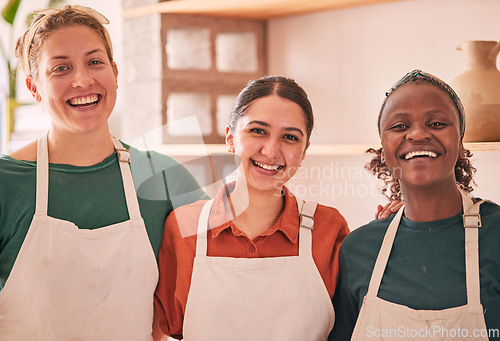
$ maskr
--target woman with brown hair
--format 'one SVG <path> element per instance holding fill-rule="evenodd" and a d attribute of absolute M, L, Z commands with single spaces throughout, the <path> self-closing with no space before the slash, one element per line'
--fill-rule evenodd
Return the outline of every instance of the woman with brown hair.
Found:
<path fill-rule="evenodd" d="M 250 82 L 240 93 L 234 105 L 226 132 L 226 143 L 230 152 L 238 158 L 237 180 L 227 185 L 210 201 L 202 201 L 176 209 L 167 218 L 159 260 L 160 276 L 155 302 L 159 328 L 163 334 L 186 340 L 264 340 L 283 341 L 326 340 L 335 320 L 331 302 L 338 275 L 338 250 L 343 239 L 349 231 L 345 220 L 336 209 L 296 198 L 286 187 L 286 183 L 296 172 L 306 154 L 313 125 L 312 107 L 304 90 L 291 78 L 268 76 Z"/>

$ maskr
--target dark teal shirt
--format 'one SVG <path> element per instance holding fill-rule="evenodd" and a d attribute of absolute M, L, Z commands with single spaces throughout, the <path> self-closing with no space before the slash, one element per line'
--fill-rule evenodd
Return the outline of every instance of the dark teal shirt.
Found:
<path fill-rule="evenodd" d="M 403 217 L 396 236 L 378 294 L 379 298 L 415 309 L 424 310 L 439 310 L 467 304 L 466 291 L 465 262 L 465 237 L 462 214 L 445 219 L 429 222 L 415 222 Z M 337 341 L 350 340 L 363 299 L 367 292 L 372 271 L 387 228 L 394 215 L 382 221 L 376 220 L 351 232 L 344 240 L 340 250 L 339 259 L 340 266 L 339 280 L 333 300 L 336 318 L 334 328 L 329 339 Z M 500 206 L 486 202 L 481 205 L 480 211 L 483 226 L 479 230 L 481 301 L 484 309 L 487 328 L 491 329 L 490 340 L 499 340 L 500 326 Z"/>
<path fill-rule="evenodd" d="M 49 164 L 49 183 L 48 216 L 72 222 L 82 229 L 94 229 L 125 221 L 129 218 L 117 156 L 115 152 L 100 163 L 91 166 L 83 167 L 61 164 Z M 157 255 L 160 247 L 165 219 L 174 208 L 193 202 L 206 197 L 196 181 L 186 168 L 170 157 L 154 152 L 143 152 L 130 147 L 132 176 L 137 193 L 140 209 L 154 253 Z M 35 209 L 36 171 L 36 162 L 21 161 L 3 155 L 0 159 L 0 289 L 4 286 L 30 225 Z M 140 186 L 147 181 L 148 186 Z"/>

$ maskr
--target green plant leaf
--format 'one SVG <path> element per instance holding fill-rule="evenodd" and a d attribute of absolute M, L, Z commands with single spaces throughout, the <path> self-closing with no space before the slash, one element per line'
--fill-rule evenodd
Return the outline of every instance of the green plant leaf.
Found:
<path fill-rule="evenodd" d="M 3 9 L 2 8 L 1 14 L 5 21 L 9 23 L 12 26 L 21 0 L 8 0 L 7 3 Z"/>
<path fill-rule="evenodd" d="M 67 1 L 65 0 L 49 0 L 48 7 L 49 8 L 58 8 Z"/>

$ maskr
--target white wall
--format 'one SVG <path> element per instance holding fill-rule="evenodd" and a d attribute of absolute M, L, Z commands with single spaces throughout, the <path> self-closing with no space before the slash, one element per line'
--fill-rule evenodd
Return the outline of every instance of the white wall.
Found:
<path fill-rule="evenodd" d="M 465 70 L 464 55 L 455 48 L 464 40 L 500 40 L 500 0 L 410 0 L 405 1 L 315 13 L 271 20 L 269 26 L 268 54 L 269 58 L 269 73 L 285 75 L 296 79 L 310 95 L 317 122 L 312 139 L 312 143 L 329 144 L 379 144 L 376 122 L 378 112 L 386 90 L 408 71 L 418 68 L 436 75 L 446 81 L 450 81 Z M 311 175 L 301 180 L 301 184 L 308 184 L 310 189 L 306 197 L 337 207 L 344 215 L 352 228 L 371 220 L 377 203 L 385 203 L 384 197 L 371 192 L 379 184 L 373 177 L 358 175 L 367 158 L 363 156 L 347 156 L 336 155 L 329 157 L 311 156 L 305 167 L 321 166 L 331 173 L 330 168 L 345 170 L 332 178 L 322 182 L 323 192 L 316 186 L 322 181 Z M 500 185 L 495 176 L 496 171 L 500 166 L 500 152 L 476 152 L 473 161 L 478 170 L 476 195 L 500 202 Z"/>
<path fill-rule="evenodd" d="M 338 10 L 271 20 L 269 24 L 269 73 L 288 75 L 296 79 L 309 92 L 320 125 L 316 127 L 312 142 L 321 143 L 348 144 L 377 142 L 376 117 L 385 92 L 398 79 L 408 71 L 418 68 L 437 75 L 445 81 L 449 81 L 462 72 L 465 68 L 463 53 L 455 49 L 463 40 L 500 40 L 500 0 L 412 0 Z"/>

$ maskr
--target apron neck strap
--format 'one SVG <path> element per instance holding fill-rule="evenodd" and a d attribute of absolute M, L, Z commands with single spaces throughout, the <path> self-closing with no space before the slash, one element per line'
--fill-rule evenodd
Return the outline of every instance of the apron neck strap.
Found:
<path fill-rule="evenodd" d="M 196 247 L 196 252 L 195 257 L 205 258 L 207 255 L 207 233 L 208 229 L 209 217 L 211 209 L 214 199 L 211 199 L 205 203 L 202 209 L 200 216 L 198 220 L 197 234 Z"/>
<path fill-rule="evenodd" d="M 314 202 L 306 202 L 297 199 L 297 204 L 302 203 L 302 206 L 299 211 L 299 219 L 300 223 L 299 230 L 299 256 L 307 255 L 311 255 L 312 245 L 312 232 L 314 225 L 314 214 L 318 204 Z M 213 204 L 213 198 L 204 204 L 198 221 L 196 249 L 196 257 L 207 257 L 207 234 L 210 211 Z"/>
<path fill-rule="evenodd" d="M 36 205 L 35 214 L 42 215 L 47 215 L 48 199 L 49 170 L 48 147 L 48 132 L 39 138 L 37 146 L 37 160 Z M 129 164 L 130 162 L 130 155 L 128 150 L 124 148 L 124 147 L 116 137 L 112 136 L 112 140 L 119 159 L 119 164 L 123 182 L 125 195 L 130 219 L 141 219 L 139 206 Z"/>
<path fill-rule="evenodd" d="M 35 215 L 47 215 L 48 197 L 48 178 L 49 174 L 48 151 L 48 145 L 47 140 L 48 132 L 40 137 L 37 144 L 37 158 L 36 193 L 36 204 Z"/>
<path fill-rule="evenodd" d="M 130 218 L 135 220 L 142 219 L 139 206 L 138 200 L 133 181 L 130 165 L 130 153 L 115 136 L 111 136 L 117 155 L 123 183 L 125 196 Z"/>
<path fill-rule="evenodd" d="M 377 296 L 382 279 L 389 257 L 395 237 L 404 209 L 404 207 L 400 208 L 395 217 L 394 217 L 387 230 L 377 257 L 369 284 L 367 296 L 375 297 Z"/>
<path fill-rule="evenodd" d="M 299 256 L 307 256 L 312 254 L 312 231 L 314 228 L 314 216 L 317 206 L 316 202 L 309 201 L 305 201 L 298 199 L 296 199 L 298 206 L 301 202 L 303 204 L 299 210 Z"/>
<path fill-rule="evenodd" d="M 465 250 L 466 280 L 467 300 L 468 304 L 476 305 L 480 304 L 480 287 L 479 264 L 478 229 L 481 225 L 479 207 L 483 200 L 474 204 L 472 199 L 462 190 L 460 190 L 464 212 L 463 219 L 465 230 Z M 373 270 L 368 289 L 367 296 L 376 297 L 378 293 L 383 276 L 403 213 L 404 206 L 397 213 L 390 224 L 385 235 Z"/>
<path fill-rule="evenodd" d="M 480 284 L 479 261 L 479 249 L 478 230 L 481 226 L 480 210 L 480 206 L 484 200 L 474 203 L 472 199 L 463 191 L 461 190 L 463 205 L 463 221 L 465 232 L 466 277 L 467 291 L 467 300 L 468 304 L 476 305 L 480 305 Z"/>

